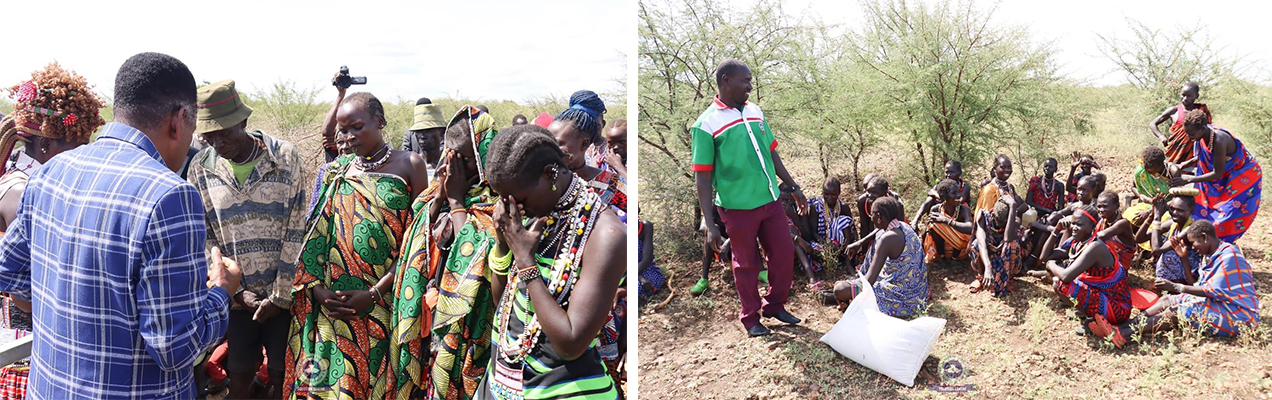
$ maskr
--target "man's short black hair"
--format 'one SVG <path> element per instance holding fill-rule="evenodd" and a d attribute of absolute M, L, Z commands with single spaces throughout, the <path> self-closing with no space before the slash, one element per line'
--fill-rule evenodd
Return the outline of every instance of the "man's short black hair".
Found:
<path fill-rule="evenodd" d="M 730 58 L 721 62 L 715 69 L 715 79 L 718 87 L 724 76 L 733 74 L 743 68 L 748 68 L 746 64 L 739 60 L 734 58 Z"/>
<path fill-rule="evenodd" d="M 526 116 L 522 114 L 516 114 L 512 119 L 512 120 L 514 124 L 519 120 L 528 122 L 528 120 Z"/>
<path fill-rule="evenodd" d="M 1195 92 L 1199 93 L 1200 89 L 1200 87 L 1198 83 L 1194 81 L 1187 81 L 1183 86 L 1183 87 L 1188 88 L 1190 88 Z"/>
<path fill-rule="evenodd" d="M 146 52 L 132 56 L 123 63 L 116 75 L 114 91 L 114 113 L 122 119 L 133 124 L 150 125 L 156 124 L 165 116 L 179 108 L 187 108 L 191 119 L 195 117 L 195 105 L 197 101 L 197 88 L 193 75 L 185 64 L 173 57 L 162 53 Z"/>
<path fill-rule="evenodd" d="M 426 97 L 422 97 L 417 100 L 416 105 L 423 105 L 432 104 L 431 100 Z"/>

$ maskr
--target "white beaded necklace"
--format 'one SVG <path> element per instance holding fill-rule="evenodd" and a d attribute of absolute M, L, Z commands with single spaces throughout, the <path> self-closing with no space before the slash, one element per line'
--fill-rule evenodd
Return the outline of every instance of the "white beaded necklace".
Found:
<path fill-rule="evenodd" d="M 579 275 L 584 246 L 600 214 L 605 208 L 596 193 L 579 184 L 580 179 L 575 175 L 563 200 L 569 199 L 568 203 L 558 201 L 558 207 L 547 217 L 548 230 L 554 238 L 536 252 L 536 263 L 539 255 L 556 249 L 556 256 L 549 273 L 540 278 L 547 280 L 548 290 L 562 307 L 568 306 L 570 295 Z M 532 314 L 526 322 L 520 335 L 514 341 L 506 336 L 508 331 L 521 281 L 518 274 L 510 274 L 508 286 L 517 289 L 505 291 L 495 314 L 500 334 L 495 337 L 501 358 L 509 364 L 521 363 L 536 346 L 541 336 L 541 328 L 536 315 Z"/>

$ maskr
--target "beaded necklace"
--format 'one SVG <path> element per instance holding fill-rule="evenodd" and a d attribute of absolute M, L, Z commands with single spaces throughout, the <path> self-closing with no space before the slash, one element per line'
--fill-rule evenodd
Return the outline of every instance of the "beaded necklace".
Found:
<path fill-rule="evenodd" d="M 358 158 L 358 164 L 363 171 L 373 171 L 378 169 L 387 163 L 390 158 L 392 151 L 386 143 L 381 149 L 371 156 Z M 370 161 L 377 156 L 374 154 L 378 154 L 383 151 L 383 156 L 380 156 L 378 160 Z"/>
<path fill-rule="evenodd" d="M 548 228 L 545 232 L 552 232 L 553 239 L 536 251 L 536 259 L 555 250 L 555 258 L 550 272 L 541 277 L 547 282 L 548 290 L 562 307 L 568 306 L 570 295 L 579 275 L 584 246 L 600 214 L 605 208 L 596 193 L 579 184 L 580 178 L 574 176 L 566 195 L 561 198 L 569 202 L 559 201 L 547 220 Z M 522 331 L 515 339 L 508 338 L 507 334 L 513 315 L 517 294 L 524 288 L 518 274 L 510 274 L 508 286 L 519 289 L 505 291 L 495 314 L 500 334 L 495 337 L 501 358 L 508 364 L 519 364 L 536 347 L 541 336 L 541 327 L 535 314 L 531 314 Z"/>

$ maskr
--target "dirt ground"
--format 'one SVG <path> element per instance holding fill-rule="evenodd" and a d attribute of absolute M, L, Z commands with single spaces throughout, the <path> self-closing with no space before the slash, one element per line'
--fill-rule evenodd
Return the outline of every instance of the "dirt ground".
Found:
<path fill-rule="evenodd" d="M 663 302 L 669 295 L 665 289 L 643 306 L 639 318 L 639 390 L 641 399 L 820 399 L 973 397 L 984 398 L 1197 398 L 1272 399 L 1272 294 L 1272 261 L 1266 256 L 1272 242 L 1272 217 L 1262 216 L 1238 243 L 1252 263 L 1261 298 L 1263 325 L 1235 339 L 1216 339 L 1190 329 L 1176 331 L 1116 349 L 1106 340 L 1073 332 L 1080 326 L 1078 314 L 1041 281 L 1030 277 L 1016 278 L 1015 291 L 1004 299 L 995 299 L 988 291 L 972 294 L 968 288 L 975 275 L 964 265 L 942 264 L 928 266 L 932 297 L 926 315 L 947 319 L 944 332 L 910 388 L 843 357 L 818 340 L 842 315 L 833 307 L 822 306 L 806 287 L 807 279 L 798 271 L 788 310 L 805 321 L 795 326 L 780 326 L 775 320 L 765 319 L 773 335 L 750 339 L 737 319 L 739 305 L 730 274 L 719 262 L 712 267 L 710 291 L 698 298 L 687 293 L 700 274 L 698 262 L 686 260 L 662 262 L 658 265 L 673 274 L 674 299 L 655 311 L 651 305 Z M 953 356 L 965 361 L 969 374 L 957 384 L 975 385 L 969 393 L 946 393 L 932 389 L 941 382 L 936 372 L 940 360 Z M 1100 160 L 1111 170 L 1109 188 L 1126 191 L 1133 160 Z M 1152 268 L 1141 264 L 1130 271 L 1132 287 L 1149 288 L 1153 275 Z M 847 270 L 821 272 L 817 277 L 829 284 L 849 276 Z"/>

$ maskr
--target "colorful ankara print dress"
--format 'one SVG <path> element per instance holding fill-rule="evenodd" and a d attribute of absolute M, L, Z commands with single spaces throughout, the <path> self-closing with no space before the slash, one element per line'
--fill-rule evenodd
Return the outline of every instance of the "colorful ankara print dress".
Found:
<path fill-rule="evenodd" d="M 1257 161 L 1240 140 L 1232 136 L 1237 148 L 1226 162 L 1224 174 L 1218 179 L 1207 182 L 1198 182 L 1193 185 L 1202 192 L 1196 198 L 1196 205 L 1193 215 L 1194 219 L 1203 219 L 1213 222 L 1220 240 L 1231 243 L 1239 239 L 1252 225 L 1260 207 L 1262 171 Z M 1214 155 L 1208 146 L 1201 141 L 1194 141 L 1194 154 L 1198 158 L 1196 176 L 1214 171 Z M 1228 131 L 1212 126 L 1211 128 L 1232 135 Z"/>
<path fill-rule="evenodd" d="M 513 274 L 496 310 L 494 333 L 497 341 L 492 348 L 493 356 L 487 380 L 491 395 L 497 400 L 581 399 L 585 400 L 600 399 L 613 400 L 619 398 L 614 378 L 607 372 L 596 341 L 575 360 L 565 360 L 557 354 L 547 335 L 541 330 L 525 283 Z M 592 194 L 592 190 L 580 187 L 586 193 L 569 206 L 587 205 L 587 210 L 553 217 L 558 221 L 574 221 L 581 215 L 585 217 L 578 235 L 569 235 L 574 226 L 569 222 L 556 225 L 550 232 L 550 236 L 563 240 L 549 240 L 554 246 L 542 242 L 536 255 L 541 277 L 550 288 L 554 285 L 559 289 L 554 295 L 561 306 L 568 312 L 570 304 L 568 300 L 575 287 L 573 278 L 583 274 L 581 260 L 587 249 L 585 245 L 595 223 L 608 204 Z M 579 249 L 573 256 L 564 253 L 572 248 Z M 523 338 L 523 332 L 529 332 L 528 338 Z"/>
<path fill-rule="evenodd" d="M 1102 315 L 1110 324 L 1117 324 L 1127 320 L 1130 315 L 1131 305 L 1129 287 L 1126 281 L 1127 273 L 1124 266 L 1116 255 L 1115 244 L 1104 243 L 1114 255 L 1114 263 L 1105 267 L 1092 266 L 1069 283 L 1058 281 L 1054 286 L 1055 290 L 1076 302 L 1076 308 L 1083 311 L 1089 316 Z M 1087 244 L 1075 245 L 1070 238 L 1063 247 L 1069 249 L 1069 259 L 1064 262 L 1065 268 L 1078 256 Z"/>
<path fill-rule="evenodd" d="M 988 211 L 981 213 L 980 218 L 985 220 L 989 227 L 986 231 L 986 243 L 990 261 L 991 276 L 992 280 L 988 282 L 981 282 L 991 288 L 995 297 L 1005 296 L 1010 289 L 1009 285 L 1012 278 L 1023 267 L 1023 252 L 1021 248 L 1021 240 L 1022 236 L 1018 235 L 1016 241 L 1006 242 L 1005 229 L 993 226 L 993 219 Z M 968 254 L 971 258 L 971 267 L 976 276 L 983 277 L 984 269 L 983 261 L 980 255 L 979 243 L 975 240 L 970 240 L 968 247 Z"/>
<path fill-rule="evenodd" d="M 403 261 L 398 265 L 394 292 L 396 301 L 392 319 L 394 328 L 391 349 L 397 381 L 397 398 L 417 398 L 424 392 L 429 399 L 472 399 L 485 374 L 490 355 L 490 327 L 493 311 L 488 254 L 495 245 L 493 211 L 496 198 L 487 183 L 484 166 L 490 143 L 498 133 L 494 128 L 494 118 L 474 107 L 465 106 L 451 120 L 452 125 L 467 116 L 478 161 L 479 184 L 470 188 L 464 200 L 468 216 L 444 259 L 429 230 L 435 222 L 428 214 L 430 202 L 447 200 L 437 196 L 444 182 L 436 180 L 414 201 L 415 221 L 405 237 Z M 449 218 L 449 214 L 443 213 L 441 218 Z"/>
<path fill-rule="evenodd" d="M 344 155 L 329 165 L 321 198 L 310 217 L 310 227 L 298 262 L 291 310 L 295 318 L 291 326 L 284 390 L 284 398 L 361 399 L 380 399 L 393 398 L 394 377 L 388 362 L 390 307 L 384 299 L 355 319 L 348 321 L 332 319 L 325 314 L 323 306 L 314 303 L 312 288 L 320 286 L 333 291 L 350 290 L 369 290 L 398 259 L 399 242 L 405 229 L 411 222 L 410 191 L 407 183 L 398 176 L 372 172 L 353 174 L 356 155 Z"/>
<path fill-rule="evenodd" d="M 1206 296 L 1202 297 L 1186 294 L 1175 294 L 1167 297 L 1173 306 L 1178 307 L 1180 317 L 1187 320 L 1196 327 L 1214 335 L 1228 337 L 1236 335 L 1241 329 L 1257 325 L 1259 321 L 1259 305 L 1255 282 L 1253 278 L 1251 266 L 1238 248 L 1230 243 L 1222 243 L 1213 255 L 1205 259 L 1205 265 L 1201 267 L 1196 285 L 1205 291 Z"/>
<path fill-rule="evenodd" d="M 924 254 L 921 241 L 910 225 L 895 219 L 888 229 L 891 230 L 900 225 L 904 233 L 905 247 L 900 257 L 886 260 L 873 286 L 880 311 L 893 317 L 907 317 L 915 315 L 925 310 L 930 293 Z M 869 268 L 868 261 L 873 259 L 878 239 L 870 247 L 865 256 L 867 263 L 863 263 L 861 268 Z M 860 276 L 852 280 L 854 298 L 864 281 Z"/>
<path fill-rule="evenodd" d="M 1183 125 L 1184 116 L 1187 110 L 1182 104 L 1177 104 L 1175 113 L 1172 117 L 1173 121 L 1169 129 L 1170 134 L 1167 139 L 1167 147 L 1165 150 L 1166 160 L 1175 163 L 1179 163 L 1191 159 L 1194 155 L 1194 141 L 1187 135 Z M 1194 103 L 1195 109 L 1200 109 L 1205 112 L 1207 119 L 1207 123 L 1212 123 L 1211 112 L 1205 104 L 1199 103 Z"/>

